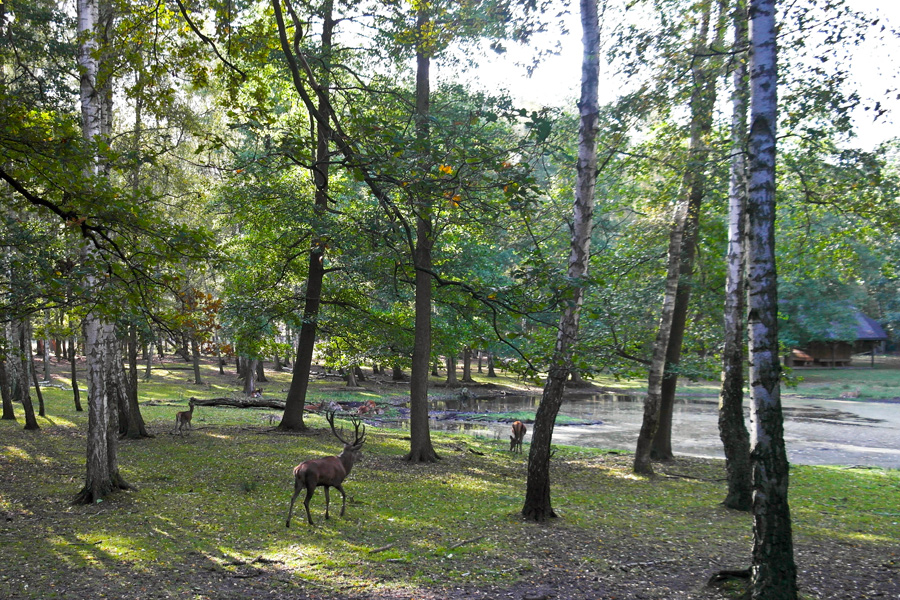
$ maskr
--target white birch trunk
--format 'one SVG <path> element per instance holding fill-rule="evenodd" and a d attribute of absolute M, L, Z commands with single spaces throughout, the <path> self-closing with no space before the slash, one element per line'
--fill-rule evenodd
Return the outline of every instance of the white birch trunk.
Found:
<path fill-rule="evenodd" d="M 783 434 L 783 418 L 780 399 L 780 369 L 777 324 L 777 288 L 774 227 L 775 223 L 777 82 L 775 0 L 750 0 L 750 34 L 751 122 L 749 144 L 748 244 L 748 300 L 749 308 L 751 417 L 750 421 L 754 532 L 751 571 L 751 599 L 756 600 L 795 600 L 797 596 L 796 567 L 794 563 L 790 513 L 788 503 L 788 467 Z"/>
<path fill-rule="evenodd" d="M 725 291 L 726 295 L 724 321 L 725 336 L 723 354 L 722 385 L 720 393 L 718 425 L 726 459 L 728 490 L 724 505 L 735 510 L 749 511 L 751 507 L 751 481 L 749 447 L 749 434 L 744 423 L 743 408 L 743 341 L 744 323 L 745 207 L 747 188 L 745 152 L 747 137 L 747 110 L 748 82 L 747 64 L 741 55 L 736 55 L 737 64 L 733 74 L 732 117 L 732 154 L 729 199 L 729 234 L 726 258 L 727 271 Z M 738 0 L 734 13 L 734 48 L 736 52 L 747 45 L 747 9 L 745 0 Z"/>
<path fill-rule="evenodd" d="M 106 322 L 93 308 L 86 316 L 83 323 L 87 369 L 88 399 L 89 412 L 85 485 L 74 501 L 88 504 L 100 500 L 115 489 L 128 487 L 119 476 L 117 464 L 117 415 L 111 413 L 117 408 L 111 405 L 107 386 L 114 356 L 111 346 L 115 341 L 114 325 Z M 78 0 L 77 28 L 80 42 L 78 58 L 83 136 L 90 144 L 104 133 L 104 103 L 110 101 L 99 92 L 97 83 L 99 68 L 97 54 L 99 35 L 99 0 Z M 97 293 L 101 283 L 97 277 L 87 276 L 87 286 Z M 86 176 L 95 177 L 100 173 L 99 158 L 95 157 L 93 164 Z M 90 257 L 93 249 L 86 245 L 85 254 Z"/>
<path fill-rule="evenodd" d="M 549 478 L 550 448 L 555 420 L 562 402 L 566 380 L 572 368 L 572 351 L 577 338 L 585 282 L 588 272 L 597 169 L 597 137 L 599 126 L 599 24 L 597 0 L 580 0 L 584 47 L 580 101 L 578 105 L 580 114 L 578 155 L 572 230 L 567 275 L 571 283 L 567 291 L 566 307 L 560 318 L 556 344 L 542 398 L 537 411 L 529 455 L 526 496 L 521 515 L 530 520 L 543 521 L 556 516 L 551 503 Z"/>

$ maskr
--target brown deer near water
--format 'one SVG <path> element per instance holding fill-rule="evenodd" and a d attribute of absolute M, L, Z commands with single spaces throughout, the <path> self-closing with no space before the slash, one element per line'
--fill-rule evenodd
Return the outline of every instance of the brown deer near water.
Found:
<path fill-rule="evenodd" d="M 525 434 L 527 433 L 527 429 L 523 422 L 517 420 L 512 423 L 512 431 L 513 435 L 510 436 L 510 452 L 516 453 L 520 453 L 523 451 L 522 446 Z"/>
<path fill-rule="evenodd" d="M 308 523 L 313 526 L 309 505 L 316 487 L 324 487 L 326 505 L 325 518 L 329 520 L 329 488 L 334 487 L 342 494 L 342 505 L 340 516 L 345 516 L 346 495 L 342 485 L 361 453 L 361 448 L 365 441 L 365 424 L 360 432 L 361 421 L 357 418 L 350 419 L 355 429 L 353 442 L 347 441 L 334 427 L 334 411 L 326 414 L 332 432 L 336 438 L 345 445 L 339 455 L 303 461 L 293 469 L 294 479 L 294 492 L 291 499 L 286 524 L 289 528 L 295 501 L 301 491 L 306 490 L 306 496 L 304 502 Z"/>
<path fill-rule="evenodd" d="M 186 425 L 188 430 L 192 429 L 191 421 L 195 405 L 192 398 L 189 402 L 190 410 L 178 412 L 176 414 L 176 426 L 175 431 L 179 432 L 183 437 L 183 431 Z"/>

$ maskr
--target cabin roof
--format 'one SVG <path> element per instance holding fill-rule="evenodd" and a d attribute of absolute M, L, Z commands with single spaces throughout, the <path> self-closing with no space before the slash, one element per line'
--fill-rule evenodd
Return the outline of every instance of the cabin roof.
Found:
<path fill-rule="evenodd" d="M 855 315 L 857 322 L 857 340 L 868 341 L 878 341 L 887 340 L 888 336 L 880 324 L 861 312 L 857 312 Z"/>

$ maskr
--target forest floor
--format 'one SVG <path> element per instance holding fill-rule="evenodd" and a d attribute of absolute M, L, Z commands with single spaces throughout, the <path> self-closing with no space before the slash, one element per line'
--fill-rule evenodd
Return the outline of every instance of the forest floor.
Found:
<path fill-rule="evenodd" d="M 234 386 L 233 375 L 218 379 L 209 368 L 204 385 L 193 384 L 188 372 L 171 364 L 142 387 L 142 412 L 154 438 L 120 441 L 119 462 L 124 478 L 135 487 L 89 507 L 69 504 L 83 480 L 86 416 L 71 409 L 71 391 L 45 387 L 46 416 L 39 432 L 22 432 L 21 422 L 0 421 L 0 598 L 11 600 L 65 598 L 216 600 L 256 599 L 260 600 L 667 599 L 717 600 L 740 597 L 744 582 L 706 585 L 716 572 L 748 567 L 752 543 L 752 517 L 721 507 L 725 475 L 722 461 L 685 458 L 658 464 L 653 478 L 633 476 L 628 453 L 559 446 L 552 465 L 553 504 L 559 518 L 535 525 L 519 518 L 528 455 L 510 455 L 503 441 L 434 432 L 431 437 L 441 460 L 431 465 L 410 465 L 401 460 L 409 442 L 403 431 L 371 427 L 362 460 L 347 480 L 347 515 L 338 517 L 340 494 L 332 493 L 332 520 L 324 521 L 324 495 L 318 490 L 310 506 L 315 526 L 308 525 L 300 502 L 289 529 L 283 526 L 291 490 L 290 468 L 304 458 L 335 453 L 339 446 L 316 415 L 308 415 L 309 433 L 283 434 L 271 427 L 271 411 L 198 407 L 190 435 L 172 435 L 173 411 L 185 409 L 189 396 L 213 397 Z M 790 494 L 798 580 L 803 600 L 900 598 L 900 471 L 880 469 L 792 466 Z M 402 385 L 371 381 L 352 394 L 332 379 L 319 378 L 309 400 L 375 398 L 377 402 L 402 394 Z M 473 392 L 525 391 L 521 383 L 508 378 L 501 383 L 467 384 Z M 280 388 L 289 374 L 271 374 L 270 389 Z"/>

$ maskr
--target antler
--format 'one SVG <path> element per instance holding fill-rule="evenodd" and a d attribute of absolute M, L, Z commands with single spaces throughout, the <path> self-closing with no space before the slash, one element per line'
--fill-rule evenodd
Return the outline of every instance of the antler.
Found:
<path fill-rule="evenodd" d="M 334 421 L 335 411 L 326 412 L 326 418 L 330 426 L 332 432 L 335 437 L 344 444 L 350 446 L 360 446 L 364 443 L 366 434 L 365 426 L 359 418 L 355 417 L 351 417 L 350 420 L 354 427 L 354 441 L 350 442 L 345 439 L 341 433 L 339 433 L 335 427 Z M 362 424 L 362 431 L 360 434 L 360 427 Z M 343 432 L 343 426 L 340 431 Z"/>

